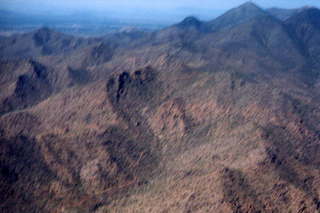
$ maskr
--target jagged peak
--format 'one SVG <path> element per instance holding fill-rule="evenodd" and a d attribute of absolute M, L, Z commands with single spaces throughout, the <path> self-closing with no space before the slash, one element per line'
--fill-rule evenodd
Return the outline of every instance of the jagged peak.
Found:
<path fill-rule="evenodd" d="M 177 25 L 180 27 L 188 27 L 193 26 L 198 27 L 203 23 L 200 20 L 193 16 L 189 16 L 188 17 L 187 16 L 184 20 Z"/>

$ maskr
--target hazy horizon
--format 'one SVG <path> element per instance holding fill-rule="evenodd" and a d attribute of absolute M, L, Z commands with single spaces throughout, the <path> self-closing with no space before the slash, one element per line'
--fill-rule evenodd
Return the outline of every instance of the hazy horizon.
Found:
<path fill-rule="evenodd" d="M 145 0 L 120 0 L 122 1 L 116 0 L 67 0 L 69 1 L 61 0 L 57 0 L 53 1 L 47 0 L 29 0 L 28 2 L 21 0 L 0 0 L 0 8 L 14 9 L 33 10 L 56 9 L 75 10 L 92 10 L 115 9 L 115 7 L 118 7 L 126 9 L 132 8 L 133 9 L 153 9 L 158 10 L 175 9 L 184 7 L 198 9 L 205 9 L 224 10 L 229 9 L 236 6 L 249 1 L 245 0 L 231 0 L 223 2 L 215 0 L 202 0 L 200 4 L 198 0 L 178 0 L 172 1 L 168 0 L 164 0 L 156 2 L 152 2 Z M 272 7 L 293 8 L 300 7 L 306 5 L 316 6 L 320 6 L 320 2 L 316 0 L 254 0 L 253 3 L 257 4 L 262 7 Z"/>
<path fill-rule="evenodd" d="M 155 30 L 163 28 L 179 22 L 188 16 L 194 16 L 203 21 L 208 21 L 214 19 L 225 12 L 242 4 L 249 1 L 243 0 L 231 0 L 223 2 L 215 0 L 202 0 L 201 2 L 194 0 L 179 0 L 173 1 L 165 0 L 154 2 L 143 0 L 123 0 L 119 1 L 113 0 L 57 0 L 53 1 L 47 0 L 31 0 L 27 1 L 17 0 L 0 0 L 0 33 L 6 35 L 16 31 L 23 32 L 33 30 L 45 26 L 59 31 L 77 34 L 83 33 L 85 35 L 99 35 L 120 30 L 124 28 L 131 27 L 144 30 Z M 311 6 L 320 7 L 320 1 L 308 0 L 304 1 L 298 0 L 284 0 L 280 1 L 270 0 L 257 0 L 252 2 L 265 9 L 273 7 L 284 8 L 297 8 L 305 6 Z"/>
<path fill-rule="evenodd" d="M 0 0 L 0 10 L 7 10 L 15 12 L 33 15 L 38 14 L 54 15 L 65 14 L 82 13 L 86 12 L 93 15 L 117 18 L 124 16 L 125 18 L 140 19 L 150 19 L 154 20 L 161 19 L 163 20 L 180 19 L 185 16 L 189 15 L 193 15 L 203 19 L 208 19 L 213 18 L 227 10 L 246 2 L 246 0 L 231 0 L 223 2 L 215 0 L 202 0 L 201 2 L 194 0 L 179 0 L 173 1 L 165 0 L 154 2 L 143 0 L 124 0 L 120 1 L 112 0 L 93 0 L 89 1 L 85 0 L 57 0 L 53 1 L 47 0 L 29 0 L 28 2 L 21 0 Z M 276 7 L 285 8 L 298 8 L 306 5 L 320 7 L 320 2 L 315 0 L 281 0 L 257 0 L 252 2 L 264 8 Z"/>

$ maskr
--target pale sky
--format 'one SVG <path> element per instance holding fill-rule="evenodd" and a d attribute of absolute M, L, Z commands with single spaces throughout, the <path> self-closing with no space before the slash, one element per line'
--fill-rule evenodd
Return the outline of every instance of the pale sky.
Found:
<path fill-rule="evenodd" d="M 246 2 L 245 0 L 227 0 L 223 1 L 219 0 L 162 0 L 158 1 L 152 0 L 0 0 L 0 8 L 19 8 L 38 9 L 50 7 L 53 8 L 61 8 L 84 9 L 102 9 L 109 8 L 107 9 L 118 7 L 132 8 L 155 9 L 159 10 L 164 9 L 173 9 L 182 7 L 193 8 L 202 8 L 220 10 L 226 10 Z M 320 7 L 320 0 L 256 0 L 252 1 L 262 7 L 278 7 L 291 8 L 300 7 L 306 5 L 310 5 Z"/>

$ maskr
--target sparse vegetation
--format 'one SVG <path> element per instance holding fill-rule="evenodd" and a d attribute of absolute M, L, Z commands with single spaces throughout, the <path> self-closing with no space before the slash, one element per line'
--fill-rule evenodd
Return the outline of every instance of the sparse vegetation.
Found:
<path fill-rule="evenodd" d="M 269 12 L 251 3 L 247 3 L 210 22 L 203 22 L 191 16 L 180 23 L 154 32 L 121 32 L 98 38 L 78 38 L 44 28 L 28 33 L 0 39 L 0 212 L 21 212 L 105 213 L 110 212 L 171 212 L 264 213 L 297 212 L 312 213 L 320 211 L 319 187 L 320 109 L 319 49 L 320 25 L 314 19 L 320 17 L 320 10 L 312 7 L 280 14 L 281 10 Z"/>

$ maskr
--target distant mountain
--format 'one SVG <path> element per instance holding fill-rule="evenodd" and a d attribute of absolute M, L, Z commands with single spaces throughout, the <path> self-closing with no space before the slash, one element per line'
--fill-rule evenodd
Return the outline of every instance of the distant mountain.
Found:
<path fill-rule="evenodd" d="M 191 16 L 186 18 L 179 23 L 154 33 L 154 38 L 153 42 L 163 43 L 164 42 L 182 42 L 193 41 L 196 39 L 208 30 L 208 29 L 205 25 L 205 23 L 194 17 Z"/>
<path fill-rule="evenodd" d="M 305 9 L 287 19 L 285 23 L 290 29 L 292 34 L 296 36 L 300 43 L 301 47 L 310 59 L 311 60 L 320 67 L 320 49 L 319 45 L 320 39 L 320 10 L 316 8 L 305 8 Z"/>
<path fill-rule="evenodd" d="M 8 37 L 0 39 L 0 58 L 25 57 L 34 57 L 38 56 L 45 55 L 59 54 L 63 52 L 67 52 L 84 46 L 90 44 L 91 40 L 79 38 L 76 38 L 72 36 L 60 33 L 44 27 L 39 29 L 36 31 L 24 34 L 18 34 Z"/>
<path fill-rule="evenodd" d="M 308 9 L 312 7 L 305 6 L 305 7 L 295 9 L 291 9 L 275 8 L 271 8 L 267 9 L 267 13 L 268 12 L 274 16 L 281 20 L 285 20 L 296 14 Z"/>
<path fill-rule="evenodd" d="M 308 25 L 308 26 L 316 29 L 320 29 L 320 24 L 318 20 L 319 20 L 320 14 L 320 10 L 316 8 L 308 8 L 310 9 L 305 9 L 291 17 L 286 22 L 287 24 L 296 25 L 296 26 L 299 24 L 304 25 Z"/>
<path fill-rule="evenodd" d="M 213 30 L 218 30 L 222 28 L 231 27 L 257 17 L 266 15 L 266 12 L 262 9 L 253 3 L 251 2 L 247 2 L 243 4 L 236 8 L 232 9 L 221 16 L 208 23 L 209 27 Z"/>
<path fill-rule="evenodd" d="M 196 17 L 190 16 L 186 18 L 181 22 L 182 23 L 177 24 L 177 26 L 183 28 L 187 28 L 191 27 L 200 28 L 202 24 L 202 22 L 198 19 Z"/>
<path fill-rule="evenodd" d="M 42 28 L 32 32 L 0 38 L 0 212 L 12 213 L 19 212 L 82 212 L 86 213 L 119 212 L 215 212 L 219 213 L 250 212 L 320 212 L 319 182 L 320 178 L 320 71 L 320 11 L 316 8 L 305 8 L 290 14 L 285 10 L 275 15 L 250 2 L 231 10 L 211 21 L 203 21 L 191 16 L 174 25 L 151 32 L 127 29 L 96 38 L 81 38 L 60 33 L 48 28 Z M 283 12 L 287 14 L 285 19 L 278 16 Z"/>

